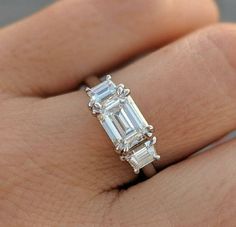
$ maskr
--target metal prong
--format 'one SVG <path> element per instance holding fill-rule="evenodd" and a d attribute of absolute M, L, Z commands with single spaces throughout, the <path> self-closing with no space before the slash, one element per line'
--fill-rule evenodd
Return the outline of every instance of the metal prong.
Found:
<path fill-rule="evenodd" d="M 121 145 L 117 145 L 116 147 L 116 151 L 119 155 L 120 153 L 121 155 L 122 149 Z"/>
<path fill-rule="evenodd" d="M 127 146 L 125 146 L 123 150 L 125 154 L 126 153 L 129 151 L 129 147 Z"/>
<path fill-rule="evenodd" d="M 149 125 L 147 126 L 145 132 L 146 130 L 145 134 L 147 138 L 151 138 L 153 134 L 154 128 L 152 125 Z"/>
<path fill-rule="evenodd" d="M 119 84 L 116 89 L 116 92 L 119 96 L 123 94 L 122 93 L 124 92 L 124 85 L 123 84 Z"/>
<path fill-rule="evenodd" d="M 130 95 L 130 89 L 126 89 L 128 88 L 124 89 L 124 95 L 126 96 Z"/>
<path fill-rule="evenodd" d="M 100 113 L 96 110 L 92 110 L 92 114 L 96 116 L 97 115 Z"/>
<path fill-rule="evenodd" d="M 151 141 L 151 145 L 154 145 L 156 143 L 157 139 L 155 136 L 151 139 L 150 143 Z"/>
<path fill-rule="evenodd" d="M 92 114 L 95 115 L 99 114 L 101 110 L 102 107 L 100 103 L 96 102 L 95 102 L 92 107 Z"/>
<path fill-rule="evenodd" d="M 117 145 L 116 147 L 116 151 L 120 151 L 120 145 Z"/>
<path fill-rule="evenodd" d="M 148 125 L 147 128 L 148 131 L 152 133 L 154 132 L 154 127 L 152 125 Z"/>
<path fill-rule="evenodd" d="M 103 123 L 104 121 L 104 116 L 100 115 L 99 117 L 99 121 Z"/>
<path fill-rule="evenodd" d="M 88 94 L 91 90 L 91 88 L 87 87 L 85 89 L 86 94 L 87 92 Z"/>
<path fill-rule="evenodd" d="M 91 99 L 88 104 L 88 107 L 91 109 L 93 107 L 94 103 L 93 99 L 92 101 Z"/>
<path fill-rule="evenodd" d="M 117 142 L 116 151 L 120 154 L 123 150 L 124 145 L 122 141 L 123 140 L 118 140 Z"/>
<path fill-rule="evenodd" d="M 111 78 L 111 75 L 106 75 L 106 80 L 111 80 L 112 76 Z"/>
<path fill-rule="evenodd" d="M 135 174 L 139 174 L 140 170 L 136 168 L 134 168 L 134 172 Z"/>
<path fill-rule="evenodd" d="M 160 160 L 160 155 L 159 155 L 155 153 L 153 156 L 154 159 L 156 160 Z"/>

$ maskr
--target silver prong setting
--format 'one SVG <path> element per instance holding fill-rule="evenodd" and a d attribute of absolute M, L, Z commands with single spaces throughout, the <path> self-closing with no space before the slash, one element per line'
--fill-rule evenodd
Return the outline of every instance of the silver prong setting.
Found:
<path fill-rule="evenodd" d="M 93 115 L 97 115 L 101 113 L 102 105 L 100 103 L 96 102 L 95 102 L 92 107 L 92 111 Z"/>
<path fill-rule="evenodd" d="M 160 155 L 159 155 L 155 153 L 153 156 L 154 159 L 158 161 L 159 159 L 160 161 Z"/>
<path fill-rule="evenodd" d="M 91 91 L 91 88 L 87 87 L 86 86 L 85 90 L 87 93 Z"/>
<path fill-rule="evenodd" d="M 130 95 L 130 89 L 126 88 L 125 88 L 123 92 L 124 94 L 124 96 L 128 97 L 126 96 Z"/>
<path fill-rule="evenodd" d="M 93 109 L 92 108 L 94 104 L 94 100 L 90 100 L 88 104 L 89 109 Z"/>
<path fill-rule="evenodd" d="M 116 152 L 119 154 L 121 154 L 123 150 L 123 144 L 120 142 L 116 147 Z"/>
<path fill-rule="evenodd" d="M 106 80 L 109 81 L 110 81 L 112 77 L 110 77 L 112 76 L 108 74 L 107 76 L 106 74 Z"/>
<path fill-rule="evenodd" d="M 152 125 L 148 125 L 147 128 L 148 131 L 152 133 L 154 132 L 154 127 Z"/>
<path fill-rule="evenodd" d="M 91 88 L 87 87 L 86 86 L 85 91 L 88 96 L 90 96 L 91 90 Z"/>
<path fill-rule="evenodd" d="M 134 167 L 134 172 L 135 174 L 139 174 L 140 170 L 141 169 L 135 168 Z"/>
<path fill-rule="evenodd" d="M 124 153 L 128 153 L 129 152 L 129 148 L 127 144 L 125 147 L 124 145 L 123 151 Z"/>
<path fill-rule="evenodd" d="M 151 138 L 153 136 L 154 128 L 152 125 L 148 125 L 145 130 L 145 135 L 147 138 Z"/>
<path fill-rule="evenodd" d="M 130 95 L 130 89 L 126 88 L 125 87 L 123 84 L 119 84 L 117 87 L 117 88 L 116 92 L 119 97 L 123 97 L 124 98 Z"/>
<path fill-rule="evenodd" d="M 123 84 L 119 84 L 116 89 L 116 92 L 118 96 L 121 96 L 123 94 L 124 90 L 124 85 Z"/>
<path fill-rule="evenodd" d="M 150 146 L 154 145 L 155 143 L 156 145 L 157 138 L 155 136 L 151 138 L 153 139 L 150 140 Z"/>

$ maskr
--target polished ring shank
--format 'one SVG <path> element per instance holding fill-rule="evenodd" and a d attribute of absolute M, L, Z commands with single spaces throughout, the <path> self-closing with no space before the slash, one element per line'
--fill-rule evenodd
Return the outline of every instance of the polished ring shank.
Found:
<path fill-rule="evenodd" d="M 135 173 L 138 174 L 141 168 L 147 169 L 148 175 L 153 175 L 154 173 L 153 169 L 147 167 L 152 162 L 161 158 L 156 152 L 154 145 L 156 142 L 156 137 L 153 136 L 153 126 L 149 125 L 143 116 L 130 95 L 130 90 L 126 88 L 123 84 L 116 85 L 111 79 L 111 75 L 107 75 L 104 81 L 91 88 L 87 87 L 86 90 L 90 100 L 88 105 L 92 112 L 98 119 L 109 137 L 113 143 L 122 161 L 127 161 L 133 168 Z"/>

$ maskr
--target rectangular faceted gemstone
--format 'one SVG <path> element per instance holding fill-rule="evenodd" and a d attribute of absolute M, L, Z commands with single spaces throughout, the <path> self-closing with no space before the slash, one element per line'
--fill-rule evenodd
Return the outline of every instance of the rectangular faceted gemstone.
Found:
<path fill-rule="evenodd" d="M 115 84 L 111 81 L 105 80 L 105 81 L 92 88 L 89 94 L 91 98 L 97 102 L 102 102 L 111 96 L 115 94 L 116 88 Z"/>
<path fill-rule="evenodd" d="M 101 123 L 103 127 L 114 144 L 117 148 L 118 145 L 123 148 L 128 147 L 129 149 L 135 145 L 140 142 L 143 137 L 143 131 L 148 125 L 142 114 L 141 114 L 133 100 L 130 96 L 124 98 L 116 97 L 106 103 L 102 112 L 99 117 Z"/>
<path fill-rule="evenodd" d="M 142 168 L 148 164 L 154 161 L 155 160 L 154 157 L 156 153 L 155 149 L 153 145 L 151 146 L 145 145 L 147 144 L 142 144 L 142 145 L 135 149 L 134 149 L 133 153 L 130 157 L 130 159 L 129 161 L 132 166 L 137 169 L 141 169 Z"/>

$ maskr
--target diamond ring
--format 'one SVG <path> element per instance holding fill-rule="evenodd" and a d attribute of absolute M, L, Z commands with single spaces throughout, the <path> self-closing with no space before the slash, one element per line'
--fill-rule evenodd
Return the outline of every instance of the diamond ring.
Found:
<path fill-rule="evenodd" d="M 87 87 L 85 90 L 90 99 L 88 106 L 92 112 L 92 114 L 96 116 L 99 121 L 114 145 L 117 153 L 119 154 L 122 161 L 127 161 L 133 168 L 136 174 L 140 173 L 140 169 L 144 169 L 154 161 L 160 159 L 160 157 L 157 153 L 154 145 L 156 142 L 156 138 L 153 134 L 154 129 L 152 125 L 149 125 L 138 108 L 130 95 L 130 90 L 126 88 L 123 84 L 116 85 L 111 79 L 111 75 L 107 75 L 105 80 L 92 88 Z"/>

